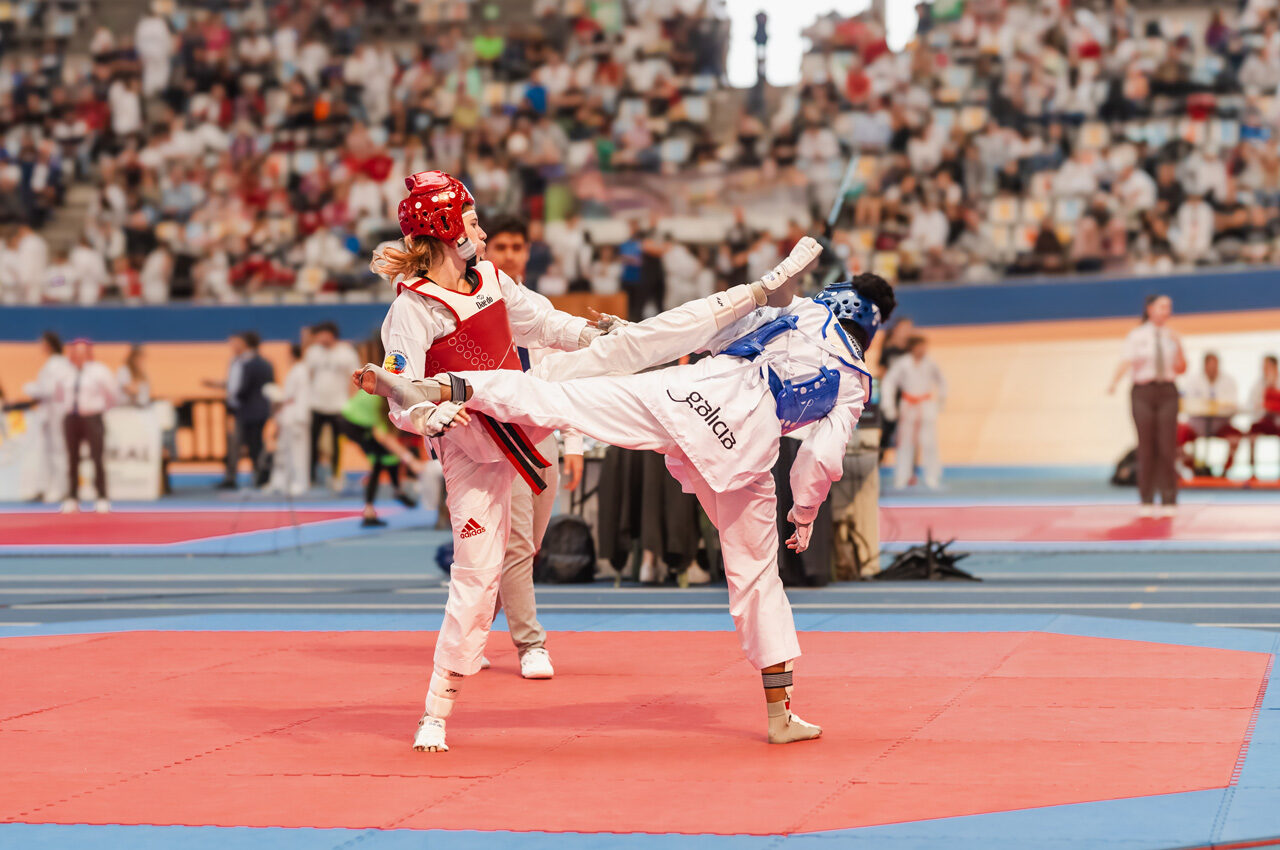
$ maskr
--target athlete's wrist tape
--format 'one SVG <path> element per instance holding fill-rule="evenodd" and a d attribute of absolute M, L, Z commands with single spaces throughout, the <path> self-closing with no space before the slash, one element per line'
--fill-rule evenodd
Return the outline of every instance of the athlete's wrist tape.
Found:
<path fill-rule="evenodd" d="M 789 688 L 793 686 L 793 670 L 788 670 L 783 672 L 762 672 L 763 687 L 766 689 Z"/>
<path fill-rule="evenodd" d="M 449 373 L 448 376 L 451 393 L 451 401 L 461 404 L 467 400 L 467 395 L 468 385 L 466 381 L 453 373 Z"/>

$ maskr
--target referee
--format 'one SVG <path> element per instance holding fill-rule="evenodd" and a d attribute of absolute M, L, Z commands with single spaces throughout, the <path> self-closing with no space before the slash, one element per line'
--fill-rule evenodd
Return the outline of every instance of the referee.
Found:
<path fill-rule="evenodd" d="M 1175 466 L 1177 447 L 1176 435 L 1179 398 L 1174 378 L 1187 370 L 1180 337 L 1166 326 L 1172 312 L 1172 301 L 1168 295 L 1153 295 L 1146 298 L 1142 324 L 1129 333 L 1125 341 L 1123 358 L 1118 366 L 1108 391 L 1113 394 L 1126 373 L 1132 380 L 1131 399 L 1132 414 L 1137 434 L 1137 474 L 1142 517 L 1157 516 L 1155 498 L 1158 491 L 1162 501 L 1159 516 L 1174 517 L 1177 495 L 1177 476 Z"/>
<path fill-rule="evenodd" d="M 87 340 L 77 339 L 69 345 L 66 352 L 71 368 L 59 373 L 53 393 L 60 408 L 67 411 L 63 424 L 67 448 L 69 480 L 66 498 L 62 507 L 64 514 L 79 511 L 77 495 L 81 444 L 87 443 L 94 469 L 97 498 L 94 509 L 101 514 L 109 511 L 104 461 L 105 428 L 103 414 L 120 401 L 120 390 L 115 377 L 108 367 L 92 358 L 92 346 Z"/>

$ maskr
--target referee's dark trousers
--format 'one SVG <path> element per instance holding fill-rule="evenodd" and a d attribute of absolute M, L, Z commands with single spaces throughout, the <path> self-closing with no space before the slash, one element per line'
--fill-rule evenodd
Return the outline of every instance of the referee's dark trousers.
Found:
<path fill-rule="evenodd" d="M 1177 503 L 1177 478 L 1175 466 L 1177 419 L 1179 399 L 1176 384 L 1168 381 L 1154 381 L 1133 385 L 1131 392 L 1132 413 L 1137 433 L 1137 476 L 1141 502 L 1154 505 L 1156 493 L 1160 494 L 1163 504 L 1170 505 Z"/>
<path fill-rule="evenodd" d="M 104 462 L 104 447 L 105 427 L 102 413 L 88 415 L 72 412 L 66 415 L 64 421 L 64 432 L 67 446 L 69 479 L 67 498 L 76 500 L 78 491 L 78 475 L 81 444 L 87 442 L 94 469 L 96 490 L 99 499 L 108 499 Z"/>

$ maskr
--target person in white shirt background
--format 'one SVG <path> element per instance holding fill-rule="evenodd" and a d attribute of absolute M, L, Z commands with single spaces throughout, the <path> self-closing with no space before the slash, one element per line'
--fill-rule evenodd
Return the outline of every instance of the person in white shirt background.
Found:
<path fill-rule="evenodd" d="M 40 492 L 45 503 L 54 503 L 63 500 L 67 471 L 66 441 L 63 430 L 64 406 L 54 397 L 62 375 L 71 371 L 71 365 L 63 353 L 63 344 L 58 334 L 52 331 L 45 331 L 40 340 L 46 358 L 34 381 L 25 385 L 23 391 L 26 396 L 40 403 L 39 436 L 41 447 L 38 455 L 42 459 Z"/>
<path fill-rule="evenodd" d="M 1182 387 L 1181 396 L 1188 415 L 1186 423 L 1178 426 L 1178 444 L 1184 447 L 1183 461 L 1187 467 L 1194 470 L 1197 466 L 1194 451 L 1195 440 L 1205 437 L 1216 437 L 1228 441 L 1229 451 L 1221 473 L 1224 477 L 1231 468 L 1243 434 L 1231 424 L 1231 418 L 1237 412 L 1238 396 L 1238 385 L 1232 377 L 1221 372 L 1219 356 L 1213 352 L 1207 352 L 1204 356 L 1202 373 L 1187 378 Z"/>
<path fill-rule="evenodd" d="M 119 385 L 108 366 L 93 359 L 92 345 L 87 339 L 76 339 L 67 348 L 68 369 L 58 374 L 54 390 L 55 400 L 66 412 L 63 424 L 68 462 L 68 484 L 62 510 L 65 514 L 79 511 L 78 492 L 78 471 L 81 446 L 87 443 L 94 470 L 97 499 L 94 510 L 102 514 L 110 511 L 104 463 L 105 429 L 103 414 L 120 402 Z"/>
<path fill-rule="evenodd" d="M 308 368 L 303 359 L 302 347 L 297 343 L 290 345 L 288 370 L 283 384 L 269 388 L 268 397 L 276 406 L 274 417 L 276 446 L 269 488 L 270 492 L 298 496 L 305 494 L 309 486 L 310 475 L 309 450 L 310 443 L 311 411 L 309 401 L 310 376 Z"/>
<path fill-rule="evenodd" d="M 336 490 L 340 491 L 344 483 L 340 470 L 340 421 L 342 409 L 351 393 L 350 375 L 359 365 L 359 359 L 355 349 L 351 344 L 340 339 L 340 330 L 334 322 L 325 321 L 312 328 L 312 338 L 303 359 L 309 376 L 308 398 L 310 409 L 310 425 L 309 456 L 312 470 L 311 483 L 316 483 L 315 467 L 320 458 L 321 435 L 328 429 L 328 439 L 331 485 Z"/>
<path fill-rule="evenodd" d="M 1142 517 L 1156 516 L 1155 498 L 1158 491 L 1162 501 L 1161 515 L 1166 518 L 1174 516 L 1177 498 L 1176 449 L 1177 417 L 1179 401 L 1175 378 L 1187 370 L 1180 337 L 1166 326 L 1172 312 L 1172 299 L 1165 295 L 1151 295 L 1146 300 L 1142 324 L 1129 333 L 1125 341 L 1123 358 L 1118 365 L 1107 392 L 1114 393 L 1119 383 L 1128 374 L 1132 382 L 1131 407 L 1137 433 L 1137 474 Z"/>
<path fill-rule="evenodd" d="M 19 223 L 9 233 L 6 255 L 4 259 L 4 278 L 0 280 L 3 289 L 0 293 L 0 300 L 7 304 L 35 304 L 39 302 L 49 261 L 49 250 L 45 239 L 25 223 Z"/>
<path fill-rule="evenodd" d="M 897 422 L 897 442 L 894 479 L 895 488 L 902 489 L 916 483 L 915 471 L 917 452 L 925 486 L 931 489 L 940 488 L 942 471 L 937 440 L 937 419 L 946 399 L 946 382 L 936 362 L 928 357 L 927 342 L 923 336 L 915 335 L 907 341 L 907 355 L 896 358 L 886 373 L 881 386 L 882 405 L 886 418 Z"/>
<path fill-rule="evenodd" d="M 122 403 L 138 407 L 147 407 L 151 402 L 151 393 L 150 380 L 146 370 L 146 352 L 142 345 L 132 345 L 126 357 L 125 361 L 117 371 L 116 376 L 121 392 Z"/>

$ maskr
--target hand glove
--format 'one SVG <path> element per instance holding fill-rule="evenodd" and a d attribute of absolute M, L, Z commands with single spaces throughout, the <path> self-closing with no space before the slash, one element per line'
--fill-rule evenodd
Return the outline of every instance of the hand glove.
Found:
<path fill-rule="evenodd" d="M 793 534 L 786 542 L 786 546 L 799 554 L 807 550 L 811 537 L 813 524 L 818 512 L 818 508 L 794 505 L 788 514 L 788 520 L 794 524 L 795 530 Z"/>
<path fill-rule="evenodd" d="M 619 317 L 608 314 L 599 314 L 594 324 L 602 333 L 607 334 L 629 323 L 625 320 Z"/>
<path fill-rule="evenodd" d="M 463 410 L 464 405 L 457 402 L 450 401 L 434 405 L 424 403 L 411 409 L 410 415 L 413 422 L 423 436 L 430 437 L 435 437 L 450 429 L 461 422 L 469 421 L 465 414 L 458 416 Z"/>
<path fill-rule="evenodd" d="M 806 235 L 798 241 L 787 258 L 786 258 L 770 272 L 764 275 L 759 282 L 767 294 L 775 291 L 790 280 L 802 273 L 819 257 L 823 250 L 817 241 Z"/>

